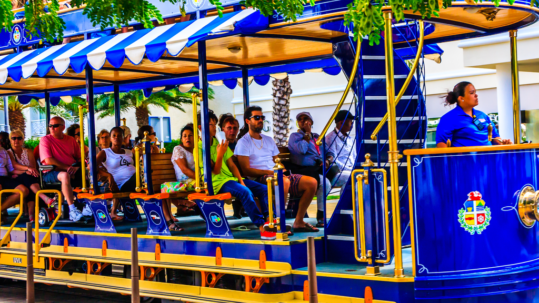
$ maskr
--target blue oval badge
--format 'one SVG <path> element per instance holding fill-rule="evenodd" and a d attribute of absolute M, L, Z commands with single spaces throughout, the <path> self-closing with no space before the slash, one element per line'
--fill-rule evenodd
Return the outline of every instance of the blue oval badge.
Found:
<path fill-rule="evenodd" d="M 100 209 L 96 211 L 97 216 L 99 220 L 103 223 L 106 223 L 107 221 L 107 217 L 105 213 L 101 210 Z"/>
<path fill-rule="evenodd" d="M 161 217 L 156 211 L 150 211 L 150 213 L 149 214 L 152 221 L 155 225 L 160 225 L 161 223 L 162 218 Z"/>
<path fill-rule="evenodd" d="M 223 221 L 220 215 L 214 212 L 209 213 L 210 221 L 215 227 L 221 227 L 223 225 Z"/>

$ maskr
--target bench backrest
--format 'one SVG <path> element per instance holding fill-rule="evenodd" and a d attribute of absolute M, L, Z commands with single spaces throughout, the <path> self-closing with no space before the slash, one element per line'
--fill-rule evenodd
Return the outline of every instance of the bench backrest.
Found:
<path fill-rule="evenodd" d="M 171 160 L 172 157 L 172 153 L 160 153 L 158 154 L 151 154 L 151 162 L 152 174 L 151 172 L 153 189 L 155 193 L 159 193 L 161 190 L 161 184 L 168 182 L 175 182 L 177 181 L 173 164 Z"/>

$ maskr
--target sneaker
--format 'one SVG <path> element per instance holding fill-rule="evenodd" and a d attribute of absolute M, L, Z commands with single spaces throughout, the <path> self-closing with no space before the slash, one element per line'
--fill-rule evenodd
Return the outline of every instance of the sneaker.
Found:
<path fill-rule="evenodd" d="M 74 222 L 76 222 L 80 220 L 83 216 L 83 215 L 78 209 L 74 209 L 69 212 L 70 220 Z"/>
<path fill-rule="evenodd" d="M 274 225 L 272 229 L 269 225 L 269 222 L 266 222 L 263 227 L 265 231 L 275 233 L 277 232 L 277 227 L 276 222 Z"/>
<path fill-rule="evenodd" d="M 276 238 L 276 232 L 266 231 L 261 232 L 261 239 L 264 240 L 275 240 Z"/>
<path fill-rule="evenodd" d="M 85 216 L 93 216 L 93 213 L 88 203 L 86 203 L 86 205 L 84 207 L 82 211 L 82 215 Z"/>

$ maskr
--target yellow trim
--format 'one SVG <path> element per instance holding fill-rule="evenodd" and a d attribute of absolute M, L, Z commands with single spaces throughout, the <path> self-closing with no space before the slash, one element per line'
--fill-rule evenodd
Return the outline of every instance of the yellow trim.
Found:
<path fill-rule="evenodd" d="M 26 252 L 23 253 L 25 254 L 19 254 L 1 253 L 0 256 L 0 264 L 3 265 L 13 266 L 25 268 L 27 267 L 27 259 Z M 38 263 L 34 263 L 34 268 L 39 269 L 44 269 L 44 262 Z M 22 262 L 16 264 L 14 258 L 18 258 Z"/>
<path fill-rule="evenodd" d="M 140 239 L 170 240 L 183 241 L 208 242 L 234 243 L 239 244 L 253 244 L 274 245 L 287 246 L 300 243 L 306 243 L 307 239 L 296 240 L 287 242 L 275 241 L 250 240 L 244 239 L 219 239 L 215 238 L 193 237 L 169 236 L 158 236 L 142 235 L 138 235 L 139 240 Z M 100 236 L 123 238 L 131 238 L 130 234 L 124 234 L 104 233 L 94 232 L 72 231 L 58 230 L 54 230 L 50 233 L 62 234 L 77 235 Z M 20 231 L 26 231 L 26 228 L 14 227 L 13 230 Z M 315 240 L 322 240 L 322 236 L 318 237 L 315 237 Z M 0 227 L 0 229 L 4 230 L 9 229 L 8 227 Z"/>
<path fill-rule="evenodd" d="M 512 150 L 518 150 L 539 149 L 539 144 L 515 144 L 511 145 L 482 146 L 461 147 L 441 148 L 415 149 L 404 150 L 403 154 L 408 156 L 412 155 L 424 155 L 447 154 L 465 153 L 478 152 L 495 151 Z"/>
<path fill-rule="evenodd" d="M 19 211 L 18 215 L 15 219 L 12 224 L 8 229 L 8 231 L 1 240 L 0 243 L 0 247 L 1 247 L 5 244 L 7 244 L 6 240 L 10 239 L 10 234 L 13 229 L 18 222 L 21 216 L 22 216 L 23 210 L 24 197 L 22 191 L 18 189 L 3 189 L 5 190 L 0 190 L 0 206 L 2 203 L 2 196 L 4 193 L 8 193 L 19 194 L 20 200 L 19 207 Z M 0 222 L 1 220 L 1 211 L 0 213 Z M 26 232 L 26 229 L 22 229 L 25 230 Z"/>
<path fill-rule="evenodd" d="M 39 255 L 40 250 L 44 243 L 50 244 L 50 236 L 51 232 L 56 225 L 59 219 L 62 215 L 62 207 L 58 207 L 58 213 L 55 219 L 47 230 L 47 231 L 40 243 L 39 238 L 39 232 L 40 228 L 39 223 L 39 207 L 37 207 L 39 204 L 39 195 L 42 193 L 53 193 L 58 195 L 58 201 L 63 201 L 62 194 L 60 191 L 52 189 L 43 189 L 36 192 L 35 211 L 35 242 L 34 246 L 35 254 L 35 263 L 39 263 L 40 260 Z"/>
<path fill-rule="evenodd" d="M 409 205 L 410 227 L 411 244 L 412 258 L 412 272 L 414 277 L 416 276 L 415 251 L 415 238 L 414 221 L 413 196 L 412 192 L 413 188 L 412 186 L 411 167 L 412 167 L 411 162 L 411 157 L 407 155 L 407 173 L 408 183 Z"/>
<path fill-rule="evenodd" d="M 321 272 L 317 271 L 317 277 L 330 277 L 334 278 L 353 279 L 363 280 L 380 281 L 402 283 L 414 282 L 414 278 L 410 277 L 396 278 L 392 276 L 391 277 L 383 276 L 371 276 L 352 274 L 329 273 L 325 272 Z M 308 275 L 308 272 L 303 270 L 293 270 L 290 272 L 294 275 Z"/>

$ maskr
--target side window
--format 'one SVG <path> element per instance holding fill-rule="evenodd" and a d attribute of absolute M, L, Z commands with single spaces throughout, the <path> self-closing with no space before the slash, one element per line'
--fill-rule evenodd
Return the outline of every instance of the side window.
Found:
<path fill-rule="evenodd" d="M 154 129 L 156 133 L 156 135 L 160 142 L 171 142 L 171 124 L 170 117 L 154 116 L 150 116 L 149 119 L 150 124 Z"/>

